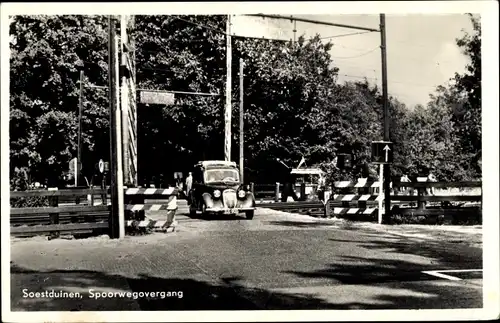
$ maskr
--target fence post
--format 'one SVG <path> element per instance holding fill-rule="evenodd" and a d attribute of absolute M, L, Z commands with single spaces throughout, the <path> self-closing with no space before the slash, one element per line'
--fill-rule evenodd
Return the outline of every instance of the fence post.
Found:
<path fill-rule="evenodd" d="M 300 199 L 301 201 L 305 201 L 306 199 L 306 185 L 303 181 L 300 186 Z"/>
<path fill-rule="evenodd" d="M 328 198 L 325 198 L 324 213 L 324 217 L 329 218 L 331 213 L 330 200 L 329 196 Z"/>
<path fill-rule="evenodd" d="M 424 210 L 425 208 L 425 201 L 421 201 L 421 197 L 425 195 L 426 187 L 418 187 L 417 190 L 417 210 Z M 427 180 L 427 178 L 417 177 L 417 182 L 426 182 Z"/>
<path fill-rule="evenodd" d="M 50 224 L 59 224 L 59 213 L 52 213 L 48 215 L 50 219 Z M 58 207 L 58 196 L 50 196 L 49 199 L 49 205 L 52 207 Z M 57 231 L 53 231 L 49 233 L 49 240 L 57 238 L 59 238 L 61 232 Z M 57 186 L 52 188 L 48 188 L 49 191 L 56 191 L 58 190 Z"/>
<path fill-rule="evenodd" d="M 356 193 L 359 195 L 370 194 L 370 188 L 369 186 L 365 187 L 360 187 L 358 188 Z M 358 208 L 362 209 L 366 209 L 367 207 L 367 202 L 365 201 L 358 200 Z M 368 178 L 360 178 L 358 179 L 358 183 L 360 182 L 364 182 L 366 186 L 367 185 L 368 185 Z"/>
<path fill-rule="evenodd" d="M 274 200 L 275 202 L 279 202 L 280 198 L 279 196 L 280 190 L 280 184 L 281 183 L 277 182 L 275 184 L 275 196 Z"/>
<path fill-rule="evenodd" d="M 254 196 L 255 198 L 255 185 L 252 181 L 250 184 L 250 190 Z"/>
<path fill-rule="evenodd" d="M 102 203 L 105 207 L 107 204 L 107 195 L 106 180 L 106 176 L 104 173 L 102 176 L 101 187 L 102 191 L 103 189 L 103 194 L 101 196 Z"/>

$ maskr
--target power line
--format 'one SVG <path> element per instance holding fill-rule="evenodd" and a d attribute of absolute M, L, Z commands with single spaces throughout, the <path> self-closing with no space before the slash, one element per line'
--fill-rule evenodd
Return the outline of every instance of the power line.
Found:
<path fill-rule="evenodd" d="M 192 21 L 177 17 L 176 15 L 174 18 L 175 19 L 177 19 L 193 25 L 195 25 L 201 28 L 204 28 L 215 32 L 227 36 L 226 32 L 202 24 L 193 22 Z"/>
<path fill-rule="evenodd" d="M 278 19 L 294 20 L 296 21 L 309 23 L 314 24 L 316 24 L 332 26 L 345 28 L 363 30 L 373 32 L 379 32 L 380 30 L 372 28 L 359 26 L 350 25 L 342 24 L 327 22 L 320 21 L 309 19 L 294 17 L 289 17 L 278 15 L 256 14 L 248 14 L 245 16 L 252 16 L 265 18 Z"/>
<path fill-rule="evenodd" d="M 373 33 L 370 31 L 366 31 L 364 32 L 360 32 L 344 34 L 335 35 L 323 37 L 319 38 L 321 39 L 328 39 L 344 37 L 349 36 L 358 35 L 362 34 Z"/>
<path fill-rule="evenodd" d="M 379 49 L 379 47 L 376 47 L 371 50 L 362 54 L 354 56 L 346 57 L 336 57 L 332 56 L 332 58 L 339 59 L 347 59 L 356 58 L 360 57 L 365 56 Z"/>
<path fill-rule="evenodd" d="M 425 84 L 416 83 L 399 81 L 389 81 L 390 84 L 398 84 L 411 85 L 419 87 L 435 88 L 440 85 L 434 85 L 432 86 Z M 379 80 L 376 78 L 365 76 L 356 75 L 344 74 L 339 74 L 337 75 L 351 78 L 364 79 L 369 79 L 377 81 Z"/>

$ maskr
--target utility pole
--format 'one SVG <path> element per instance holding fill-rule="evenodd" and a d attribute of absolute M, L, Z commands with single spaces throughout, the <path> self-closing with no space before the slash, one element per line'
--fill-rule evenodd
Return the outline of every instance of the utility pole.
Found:
<path fill-rule="evenodd" d="M 82 69 L 80 72 L 80 86 L 79 103 L 78 126 L 78 136 L 77 159 L 77 163 L 75 166 L 75 187 L 79 186 L 78 185 L 78 181 L 80 173 L 79 165 L 81 165 L 82 147 L 82 124 L 83 102 L 83 86 L 84 72 Z"/>
<path fill-rule="evenodd" d="M 385 14 L 380 14 L 380 27 L 381 43 L 382 77 L 383 101 L 384 139 L 384 141 L 390 141 L 390 135 L 389 128 L 390 122 L 388 98 L 387 66 L 387 58 L 386 35 Z M 382 218 L 383 223 L 387 223 L 391 218 L 390 184 L 391 180 L 390 171 L 390 164 L 383 165 L 383 180 L 385 212 L 383 219 Z"/>
<path fill-rule="evenodd" d="M 297 20 L 292 19 L 293 25 L 294 23 L 293 36 L 293 41 L 295 44 L 296 40 L 296 36 L 297 28 L 296 29 L 297 25 L 296 27 Z M 290 17 L 293 18 L 293 16 Z"/>
<path fill-rule="evenodd" d="M 242 58 L 240 58 L 239 63 L 239 75 L 240 101 L 239 122 L 240 134 L 239 138 L 240 144 L 240 159 L 239 163 L 241 180 L 242 184 L 244 181 L 244 62 Z"/>
<path fill-rule="evenodd" d="M 226 34 L 226 68 L 227 72 L 226 87 L 226 92 L 225 117 L 225 137 L 224 156 L 226 161 L 231 161 L 231 129 L 232 107 L 231 102 L 232 96 L 231 85 L 232 63 L 232 59 L 231 32 L 231 15 L 227 15 Z"/>
<path fill-rule="evenodd" d="M 109 36 L 108 43 L 109 54 L 108 61 L 109 71 L 108 75 L 109 83 L 110 125 L 111 171 L 111 211 L 109 223 L 110 223 L 110 237 L 114 239 L 124 237 L 124 214 L 123 210 L 124 206 L 123 199 L 123 176 L 121 158 L 121 116 L 118 104 L 119 88 L 117 82 L 119 78 L 118 59 L 118 44 L 116 36 L 115 21 L 113 17 L 108 16 L 109 31 L 108 29 Z"/>
<path fill-rule="evenodd" d="M 127 65 L 127 59 L 126 44 L 128 43 L 127 26 L 127 19 L 125 15 L 121 15 L 120 20 L 121 58 L 122 73 L 121 78 L 121 96 L 122 130 L 122 137 L 123 141 L 122 145 L 123 149 L 123 168 L 124 182 L 126 185 L 130 185 L 130 169 L 129 144 L 129 105 L 129 99 L 127 75 L 124 73 Z"/>

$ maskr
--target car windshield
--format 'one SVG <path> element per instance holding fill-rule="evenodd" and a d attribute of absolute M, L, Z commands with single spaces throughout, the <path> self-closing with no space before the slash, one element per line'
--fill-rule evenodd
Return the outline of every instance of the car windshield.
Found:
<path fill-rule="evenodd" d="M 205 171 L 205 179 L 206 183 L 221 182 L 239 182 L 239 175 L 237 170 L 231 169 L 214 169 L 210 170 Z"/>

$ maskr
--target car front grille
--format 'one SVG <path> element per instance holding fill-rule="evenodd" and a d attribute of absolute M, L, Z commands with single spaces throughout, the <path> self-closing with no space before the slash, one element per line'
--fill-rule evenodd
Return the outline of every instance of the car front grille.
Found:
<path fill-rule="evenodd" d="M 236 207 L 237 199 L 237 195 L 235 190 L 230 189 L 223 191 L 223 200 L 224 206 L 228 208 L 232 208 Z"/>

